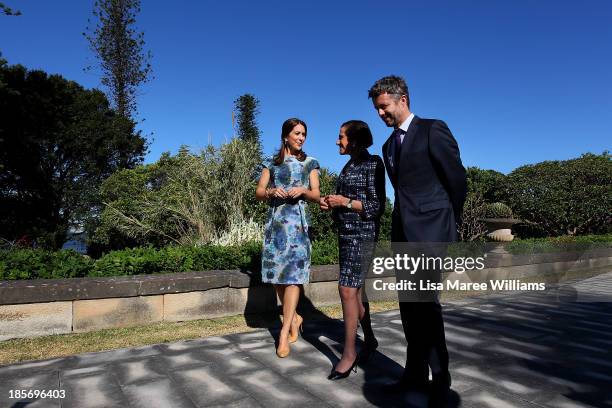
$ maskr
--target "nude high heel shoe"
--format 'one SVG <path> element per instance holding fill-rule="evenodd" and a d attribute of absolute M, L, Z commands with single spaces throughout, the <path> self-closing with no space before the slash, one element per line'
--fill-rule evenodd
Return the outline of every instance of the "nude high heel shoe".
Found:
<path fill-rule="evenodd" d="M 281 348 L 280 345 L 280 338 L 279 340 L 279 346 L 276 350 L 276 353 L 279 358 L 283 358 L 287 357 L 290 353 L 290 349 L 289 342 L 288 340 L 287 345 L 285 348 Z"/>
<path fill-rule="evenodd" d="M 295 325 L 294 325 L 292 321 L 291 330 L 288 338 L 289 342 L 289 343 L 293 343 L 297 341 L 300 332 L 303 332 L 303 320 L 304 320 L 301 316 L 296 314 L 296 318 L 294 319 Z"/>

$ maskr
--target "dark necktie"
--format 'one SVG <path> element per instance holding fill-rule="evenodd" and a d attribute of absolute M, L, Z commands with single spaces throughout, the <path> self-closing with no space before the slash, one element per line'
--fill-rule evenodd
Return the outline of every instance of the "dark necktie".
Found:
<path fill-rule="evenodd" d="M 395 147 L 393 161 L 393 166 L 396 171 L 399 164 L 399 160 L 402 143 L 401 136 L 404 132 L 402 129 L 399 128 L 394 130 L 393 135 L 395 143 Z"/>

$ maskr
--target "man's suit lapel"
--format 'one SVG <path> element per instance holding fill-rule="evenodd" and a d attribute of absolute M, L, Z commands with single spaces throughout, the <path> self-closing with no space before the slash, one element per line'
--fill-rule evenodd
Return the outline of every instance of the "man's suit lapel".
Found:
<path fill-rule="evenodd" d="M 400 160 L 397 162 L 401 161 L 401 156 L 406 152 L 411 150 L 414 143 L 415 136 L 420 126 L 420 119 L 415 115 L 411 122 L 407 131 L 404 135 L 402 143 L 402 147 L 401 149 Z"/>
<path fill-rule="evenodd" d="M 389 155 L 393 152 L 391 151 L 392 137 L 389 137 L 382 147 L 382 153 L 386 171 L 388 176 L 394 187 L 395 187 L 394 172 L 392 167 L 393 165 L 393 155 Z"/>
<path fill-rule="evenodd" d="M 402 142 L 400 154 L 396 156 L 395 154 L 397 147 L 393 136 L 389 137 L 383 146 L 383 151 L 384 159 L 388 175 L 394 187 L 396 186 L 398 174 L 402 156 L 411 149 L 414 143 L 414 138 L 420 126 L 420 120 L 416 115 L 411 122 L 407 131 L 404 135 Z M 397 163 L 395 162 L 397 156 Z"/>

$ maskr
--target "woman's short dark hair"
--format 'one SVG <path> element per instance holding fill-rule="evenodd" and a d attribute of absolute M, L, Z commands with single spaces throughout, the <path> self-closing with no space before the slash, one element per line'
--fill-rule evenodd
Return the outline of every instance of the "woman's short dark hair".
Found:
<path fill-rule="evenodd" d="M 366 122 L 359 120 L 349 120 L 341 125 L 341 128 L 344 128 L 345 133 L 348 139 L 349 145 L 353 146 L 356 148 L 361 148 L 365 149 L 369 147 L 373 144 L 373 137 L 369 127 Z"/>

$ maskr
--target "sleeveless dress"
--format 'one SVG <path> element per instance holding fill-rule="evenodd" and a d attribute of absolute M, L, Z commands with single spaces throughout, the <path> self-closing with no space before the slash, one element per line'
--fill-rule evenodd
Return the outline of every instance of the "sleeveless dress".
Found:
<path fill-rule="evenodd" d="M 268 217 L 265 226 L 262 260 L 262 282 L 276 284 L 303 284 L 309 282 L 310 267 L 311 245 L 308 233 L 308 219 L 306 211 L 306 201 L 301 197 L 297 199 L 282 199 L 274 198 L 269 201 Z M 314 158 L 309 156 L 302 162 L 291 156 L 286 158 L 282 164 L 276 165 L 270 160 L 263 164 L 270 172 L 270 181 L 271 187 L 279 187 L 287 190 L 293 187 L 309 187 L 309 174 L 314 169 L 319 169 L 319 162 Z"/>

